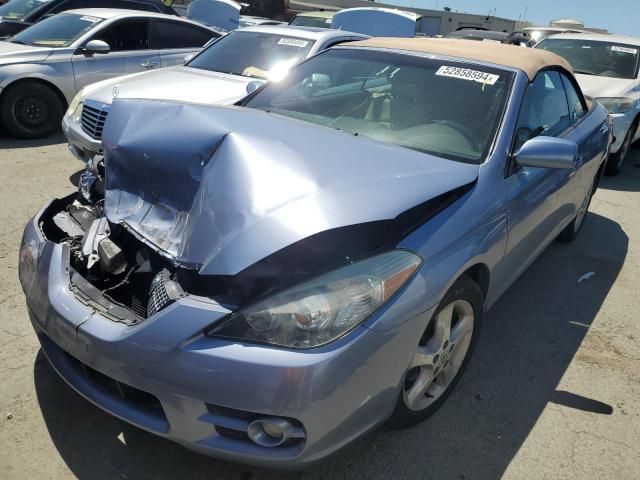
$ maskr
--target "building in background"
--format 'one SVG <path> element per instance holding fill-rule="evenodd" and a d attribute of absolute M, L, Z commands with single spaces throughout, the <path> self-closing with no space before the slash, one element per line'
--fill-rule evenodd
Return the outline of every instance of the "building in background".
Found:
<path fill-rule="evenodd" d="M 569 18 L 564 18 L 560 19 L 557 19 L 550 22 L 550 27 L 560 28 L 564 28 L 572 30 L 582 30 L 591 32 L 595 33 L 599 33 L 608 34 L 608 30 L 598 28 L 586 27 L 584 22 L 575 19 Z"/>
<path fill-rule="evenodd" d="M 395 8 L 414 12 L 422 16 L 421 24 L 419 33 L 432 36 L 443 35 L 462 27 L 475 28 L 509 32 L 516 29 L 516 21 L 487 14 L 483 15 L 454 12 L 449 9 L 435 10 L 407 7 L 366 0 L 289 0 L 287 13 L 292 16 L 303 11 L 325 10 L 330 11 L 336 11 L 347 8 L 366 7 L 374 7 Z"/>

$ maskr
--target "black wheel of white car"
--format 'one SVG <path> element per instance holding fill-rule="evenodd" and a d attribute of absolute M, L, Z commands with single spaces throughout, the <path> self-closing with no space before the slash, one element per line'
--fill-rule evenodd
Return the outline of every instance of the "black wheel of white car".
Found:
<path fill-rule="evenodd" d="M 0 107 L 0 117 L 5 128 L 13 135 L 20 138 L 31 139 L 45 137 L 53 133 L 59 128 L 64 110 L 63 102 L 52 89 L 40 83 L 34 82 L 24 82 L 8 88 L 3 95 Z"/>
<path fill-rule="evenodd" d="M 632 141 L 638 127 L 638 123 L 636 120 L 630 128 L 625 137 L 622 144 L 619 149 L 615 154 L 611 154 L 608 160 L 606 170 L 606 174 L 612 176 L 618 175 L 620 173 L 623 164 L 631 148 Z"/>
<path fill-rule="evenodd" d="M 462 277 L 452 286 L 429 323 L 417 346 L 413 357 L 404 377 L 399 397 L 393 414 L 389 420 L 389 427 L 394 428 L 407 428 L 424 420 L 436 411 L 452 391 L 466 367 L 476 342 L 483 311 L 483 296 L 478 284 L 466 277 Z"/>

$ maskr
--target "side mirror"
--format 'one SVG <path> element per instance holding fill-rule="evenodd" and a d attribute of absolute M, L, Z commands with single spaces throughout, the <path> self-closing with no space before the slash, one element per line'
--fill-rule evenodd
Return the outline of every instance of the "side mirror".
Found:
<path fill-rule="evenodd" d="M 110 52 L 110 48 L 109 44 L 103 41 L 99 40 L 91 40 L 84 46 L 83 51 L 86 54 L 92 55 L 93 54 L 105 54 Z"/>
<path fill-rule="evenodd" d="M 539 136 L 527 141 L 514 156 L 518 165 L 523 166 L 546 168 L 550 168 L 567 169 L 574 168 L 578 157 L 578 147 L 575 142 L 563 139 L 553 137 Z"/>
<path fill-rule="evenodd" d="M 183 60 L 183 64 L 186 64 L 192 60 L 195 56 L 195 54 L 189 54 L 185 56 Z"/>
<path fill-rule="evenodd" d="M 252 93 L 259 88 L 265 83 L 263 82 L 258 80 L 254 80 L 254 81 L 249 82 L 246 87 L 246 91 L 248 95 Z"/>

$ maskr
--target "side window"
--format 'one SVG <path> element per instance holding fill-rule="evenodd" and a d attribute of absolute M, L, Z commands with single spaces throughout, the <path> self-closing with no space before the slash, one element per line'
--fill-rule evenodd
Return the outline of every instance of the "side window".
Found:
<path fill-rule="evenodd" d="M 67 10 L 83 8 L 88 8 L 86 5 L 86 1 L 78 0 L 66 0 L 59 3 L 44 14 L 48 17 Z"/>
<path fill-rule="evenodd" d="M 138 10 L 154 12 L 160 12 L 160 9 L 156 6 L 152 4 L 136 2 L 124 0 L 111 0 L 103 3 L 99 6 L 104 6 L 106 7 L 105 3 L 107 3 L 110 8 L 117 8 Z"/>
<path fill-rule="evenodd" d="M 150 43 L 152 49 L 168 49 L 191 48 L 200 48 L 212 38 L 216 35 L 214 32 L 188 24 L 179 22 L 161 20 L 152 22 L 152 27 Z"/>
<path fill-rule="evenodd" d="M 112 51 L 127 51 L 144 50 L 149 48 L 148 34 L 149 26 L 147 19 L 139 19 L 135 20 L 123 20 L 109 26 L 95 35 L 94 39 L 105 41 L 110 46 Z"/>
<path fill-rule="evenodd" d="M 557 136 L 571 125 L 567 97 L 560 73 L 556 71 L 549 70 L 540 72 L 529 86 L 522 104 L 518 120 L 515 146 L 516 150 L 528 140 L 540 135 L 551 136 Z"/>
<path fill-rule="evenodd" d="M 565 89 L 568 101 L 569 109 L 570 123 L 574 124 L 585 115 L 587 111 L 580 95 L 576 90 L 575 86 L 567 76 L 561 73 L 561 76 Z"/>

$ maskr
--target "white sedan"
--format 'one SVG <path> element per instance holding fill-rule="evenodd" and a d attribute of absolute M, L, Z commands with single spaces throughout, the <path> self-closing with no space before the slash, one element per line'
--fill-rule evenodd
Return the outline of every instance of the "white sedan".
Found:
<path fill-rule="evenodd" d="M 550 36 L 535 46 L 561 55 L 570 62 L 574 68 L 577 80 L 585 94 L 595 99 L 607 108 L 612 118 L 615 141 L 611 147 L 611 155 L 607 165 L 607 173 L 614 175 L 619 173 L 632 144 L 640 138 L 640 77 L 639 70 L 640 60 L 640 39 L 632 37 L 581 33 Z"/>

